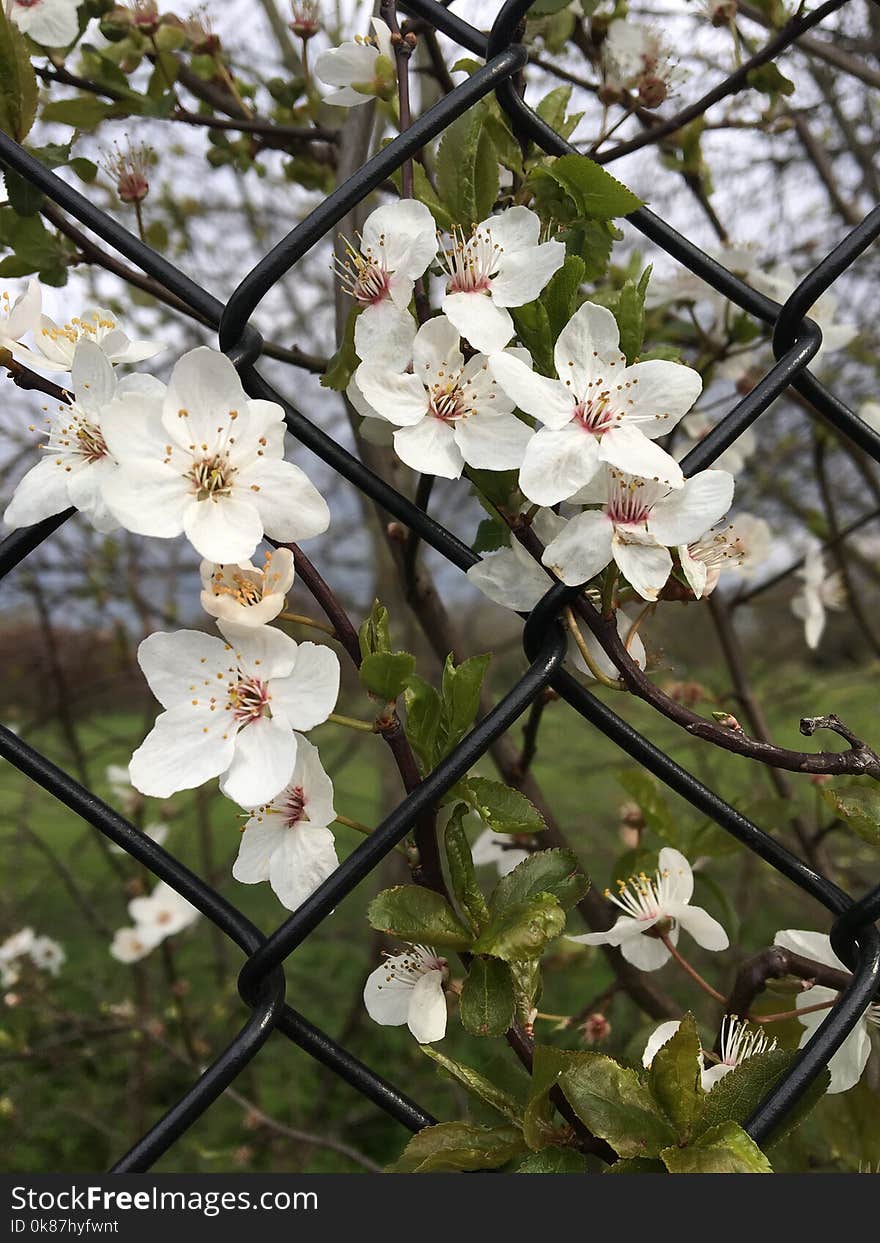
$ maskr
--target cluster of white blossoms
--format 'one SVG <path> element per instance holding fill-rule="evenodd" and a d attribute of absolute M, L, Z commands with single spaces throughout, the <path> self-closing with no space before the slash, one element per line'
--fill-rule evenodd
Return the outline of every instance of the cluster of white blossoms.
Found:
<path fill-rule="evenodd" d="M 75 39 L 79 31 L 78 8 L 83 0 L 4 0 L 6 17 L 15 23 L 22 32 L 44 47 L 64 48 Z"/>
<path fill-rule="evenodd" d="M 195 923 L 199 916 L 198 910 L 170 886 L 160 881 L 149 895 L 133 898 L 128 905 L 128 912 L 132 920 L 132 926 L 121 928 L 115 932 L 110 949 L 111 956 L 123 963 L 131 964 L 144 958 L 165 939 L 178 933 Z"/>
<path fill-rule="evenodd" d="M 44 935 L 36 935 L 31 927 L 25 927 L 10 936 L 0 944 L 0 987 L 11 988 L 19 982 L 23 965 L 25 961 L 53 976 L 57 976 L 66 958 L 65 950 L 56 940 Z"/>

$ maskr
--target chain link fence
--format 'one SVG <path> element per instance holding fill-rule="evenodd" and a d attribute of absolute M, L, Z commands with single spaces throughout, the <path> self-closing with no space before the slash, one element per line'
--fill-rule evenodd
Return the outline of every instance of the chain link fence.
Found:
<path fill-rule="evenodd" d="M 525 620 L 523 643 L 530 667 L 490 712 L 299 908 L 267 936 L 219 893 L 60 768 L 5 727 L 0 726 L 0 755 L 186 898 L 246 955 L 237 986 L 249 1017 L 197 1081 L 112 1168 L 118 1173 L 145 1172 L 191 1127 L 262 1049 L 273 1032 L 281 1033 L 413 1133 L 436 1120 L 400 1090 L 327 1036 L 286 1001 L 284 964 L 314 930 L 411 830 L 421 814 L 460 779 L 549 686 L 583 716 L 585 746 L 594 729 L 833 914 L 832 948 L 852 970 L 852 979 L 796 1061 L 745 1124 L 758 1144 L 785 1118 L 854 1027 L 880 987 L 880 884 L 857 900 L 807 865 L 664 753 L 563 670 L 567 639 L 559 616 L 580 590 L 556 584 Z M 465 544 L 319 429 L 288 397 L 273 388 L 257 370 L 263 341 L 248 321 L 268 291 L 373 190 L 476 102 L 494 92 L 516 135 L 555 156 L 576 150 L 525 104 L 521 77 L 529 55 L 519 40 L 530 0 L 506 0 L 488 37 L 434 0 L 404 0 L 399 7 L 484 61 L 486 65 L 449 93 L 346 180 L 248 272 L 225 305 L 0 133 L 0 163 L 18 173 L 218 330 L 221 348 L 233 361 L 250 396 L 280 403 L 293 437 L 464 573 L 478 558 Z M 880 436 L 812 375 L 808 367 L 821 344 L 821 333 L 806 311 L 880 234 L 878 206 L 813 268 L 782 307 L 762 296 L 646 208 L 627 219 L 643 235 L 748 314 L 773 328 L 774 365 L 682 462 L 686 476 L 710 466 L 789 386 L 808 401 L 816 413 L 880 463 Z M 10 573 L 72 515 L 72 510 L 14 533 L 0 543 L 0 579 Z M 759 55 L 767 61 L 851 0 L 828 0 L 817 9 L 788 23 Z M 736 88 L 745 66 L 675 118 L 675 129 Z M 628 144 L 637 147 L 658 136 L 653 130 Z"/>

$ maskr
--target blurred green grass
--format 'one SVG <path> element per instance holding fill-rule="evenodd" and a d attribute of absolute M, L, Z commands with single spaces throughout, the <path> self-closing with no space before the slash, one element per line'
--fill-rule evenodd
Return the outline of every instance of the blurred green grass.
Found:
<path fill-rule="evenodd" d="M 137 971 L 110 958 L 108 937 L 92 926 L 95 915 L 109 932 L 126 923 L 124 886 L 142 883 L 141 869 L 127 858 L 113 855 L 117 876 L 90 827 L 6 765 L 0 772 L 0 835 L 7 872 L 0 902 L 0 934 L 26 924 L 63 942 L 68 959 L 58 978 L 37 977 L 19 1005 L 0 1010 L 0 1167 L 8 1171 L 98 1170 L 109 1165 L 196 1077 L 183 1051 L 180 1011 L 172 995 L 165 956 L 155 951 Z M 359 1170 L 351 1157 L 276 1130 L 260 1121 L 261 1110 L 286 1128 L 344 1141 L 381 1166 L 396 1157 L 406 1139 L 403 1129 L 281 1037 L 275 1035 L 234 1087 L 240 1098 L 223 1097 L 156 1166 L 159 1171 Z M 468 1108 L 458 1087 L 434 1070 L 405 1029 L 378 1028 L 365 1016 L 359 994 L 383 944 L 366 925 L 365 906 L 377 890 L 401 878 L 397 856 L 363 882 L 287 962 L 288 998 L 297 1009 L 441 1119 L 459 1116 Z M 681 841 L 700 843 L 696 899 L 723 921 L 735 947 L 723 960 L 695 951 L 693 961 L 720 987 L 730 983 L 737 959 L 768 944 L 781 926 L 828 930 L 829 920 L 817 905 L 711 827 L 684 802 L 669 792 L 663 796 Z M 585 869 L 603 889 L 628 862 L 619 833 L 619 807 L 627 798 L 619 778 L 636 766 L 561 702 L 545 711 L 534 769 Z M 200 797 L 186 792 L 172 799 L 169 849 L 198 873 L 211 875 L 219 889 L 260 927 L 270 931 L 285 915 L 267 885 L 241 886 L 230 878 L 240 824 L 233 806 L 214 794 Z M 180 999 L 202 1061 L 210 1061 L 246 1017 L 234 988 L 241 953 L 203 921 L 174 941 L 173 966 L 185 995 Z M 761 768 L 691 739 L 645 706 L 620 695 L 610 695 L 615 709 L 759 824 L 790 844 L 785 812 Z M 757 671 L 756 684 L 774 690 L 764 698 L 774 740 L 800 749 L 799 716 L 832 708 L 868 739 L 875 733 L 876 693 L 864 671 L 821 673 L 821 697 L 816 694 L 816 672 L 789 666 Z M 880 1159 L 877 1097 L 865 1088 L 823 1104 L 777 1159 L 780 1168 L 856 1168 L 861 1160 Z M 337 812 L 374 826 L 401 796 L 382 745 L 327 725 L 313 733 L 336 788 Z M 540 1007 L 547 1014 L 574 1014 L 612 981 L 600 955 L 564 945 L 551 956 Z M 105 765 L 125 762 L 145 731 L 142 713 L 98 715 L 79 724 L 91 785 L 110 802 Z M 447 1055 L 514 1080 L 521 1074 L 502 1041 L 477 1041 L 463 1033 L 453 1013 L 443 1049 Z M 619 996 L 604 1008 L 613 1025 L 606 1051 L 637 1061 L 651 1025 Z M 866 846 L 843 832 L 827 839 L 838 876 L 857 894 L 876 873 Z M 673 963 L 655 977 L 684 1007 L 692 1005 L 710 1033 L 718 1015 L 676 973 Z M 792 776 L 798 809 L 810 824 L 825 814 L 807 777 Z M 52 727 L 28 738 L 64 766 L 72 766 L 65 739 Z M 578 1032 L 539 1019 L 538 1039 L 580 1048 Z M 152 1036 L 131 1030 L 126 1006 L 150 1015 Z M 337 825 L 340 858 L 356 847 L 358 834 Z M 797 1042 L 797 1024 L 784 1025 L 785 1043 Z M 710 693 L 723 694 L 709 670 L 704 680 Z M 663 842 L 649 831 L 644 844 L 655 852 Z M 152 803 L 144 811 L 149 821 L 162 809 Z M 80 899 L 76 902 L 61 873 L 71 879 Z"/>

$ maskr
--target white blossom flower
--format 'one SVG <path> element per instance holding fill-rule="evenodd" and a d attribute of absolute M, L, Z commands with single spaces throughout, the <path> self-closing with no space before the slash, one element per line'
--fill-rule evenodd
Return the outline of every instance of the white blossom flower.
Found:
<path fill-rule="evenodd" d="M 521 463 L 533 431 L 513 414 L 513 404 L 492 377 L 485 354 L 475 354 L 466 364 L 460 349 L 459 329 L 442 315 L 427 321 L 418 331 L 413 342 L 413 372 L 396 373 L 368 363 L 361 364 L 356 373 L 358 388 L 379 416 L 398 426 L 393 439 L 395 452 L 411 469 L 447 478 L 459 478 L 465 465 L 492 470 L 516 469 Z"/>
<path fill-rule="evenodd" d="M 113 364 L 130 364 L 147 360 L 167 348 L 160 342 L 144 339 L 131 340 L 108 309 L 94 309 L 59 326 L 49 316 L 41 315 L 38 329 L 34 329 L 34 345 L 40 356 L 38 363 L 43 370 L 63 372 L 71 370 L 77 346 L 82 341 L 87 340 L 96 344 Z"/>
<path fill-rule="evenodd" d="M 412 945 L 408 951 L 391 956 L 371 973 L 366 982 L 363 996 L 367 1012 L 373 1020 L 381 1025 L 398 1026 L 405 1024 L 420 1044 L 441 1040 L 446 1033 L 447 1009 L 443 986 L 448 976 L 447 961 L 430 948 L 423 945 Z"/>
<path fill-rule="evenodd" d="M 296 734 L 296 762 L 289 783 L 272 801 L 252 811 L 244 829 L 238 855 L 232 870 L 234 879 L 250 884 L 268 880 L 274 892 L 287 909 L 296 910 L 338 867 L 334 836 L 329 826 L 335 819 L 332 782 L 322 766 L 317 748 L 303 736 Z"/>
<path fill-rule="evenodd" d="M 220 622 L 219 628 L 226 641 L 196 631 L 151 634 L 139 646 L 138 659 L 153 693 L 164 708 L 153 729 L 131 758 L 130 775 L 133 785 L 144 794 L 166 797 L 177 791 L 193 788 L 218 775 L 225 795 L 248 809 L 271 801 L 289 783 L 296 761 L 297 743 L 293 730 L 305 732 L 326 720 L 335 705 L 339 684 L 339 662 L 333 651 L 310 642 L 298 643 L 278 630 Z"/>
<path fill-rule="evenodd" d="M 679 462 L 714 429 L 717 424 L 701 411 L 692 411 L 681 422 L 673 454 Z M 728 471 L 735 476 L 740 473 L 758 448 L 757 434 L 752 426 L 742 432 L 735 442 L 722 452 L 713 464 L 714 468 Z"/>
<path fill-rule="evenodd" d="M 827 1090 L 829 1094 L 845 1092 L 858 1082 L 866 1066 L 871 1050 L 871 1027 L 880 1026 L 880 1005 L 872 1004 L 867 1007 L 862 1017 L 827 1065 L 832 1078 Z M 811 931 L 790 929 L 779 931 L 774 939 L 774 944 L 821 964 L 849 974 L 849 970 L 833 951 L 829 936 Z M 839 996 L 834 989 L 822 985 L 814 984 L 798 994 L 796 1004 L 798 1010 L 825 1002 L 832 1002 Z M 799 1014 L 799 1021 L 804 1028 L 800 1043 L 802 1049 L 828 1016 L 828 1009 Z"/>
<path fill-rule="evenodd" d="M 659 853 L 659 866 L 653 879 L 643 873 L 617 883 L 618 894 L 606 890 L 605 896 L 623 911 L 612 928 L 606 931 L 573 936 L 567 939 L 583 944 L 618 946 L 624 958 L 641 970 L 652 971 L 661 968 L 672 956 L 657 932 L 665 933 L 673 945 L 677 945 L 680 930 L 684 929 L 703 948 L 715 951 L 725 950 L 730 942 L 722 926 L 703 908 L 691 905 L 694 884 L 691 865 L 680 851 L 665 846 Z"/>
<path fill-rule="evenodd" d="M 5 9 L 7 18 L 11 19 L 23 32 L 43 47 L 64 48 L 76 38 L 79 27 L 77 9 L 82 0 L 6 0 Z"/>
<path fill-rule="evenodd" d="M 515 869 L 519 864 L 529 857 L 529 852 L 516 845 L 516 838 L 508 834 L 497 833 L 487 829 L 478 836 L 472 847 L 472 858 L 475 866 L 495 865 L 499 876 L 505 876 Z"/>
<path fill-rule="evenodd" d="M 250 626 L 262 626 L 277 617 L 284 607 L 286 593 L 291 589 L 295 574 L 293 553 L 284 547 L 266 553 L 263 567 L 259 568 L 249 561 L 236 564 L 219 565 L 208 561 L 202 561 L 200 568 L 202 587 L 200 599 L 202 607 L 210 616 Z"/>
<path fill-rule="evenodd" d="M 0 293 L 0 349 L 8 349 L 19 361 L 26 362 L 27 358 L 21 355 L 34 355 L 22 346 L 19 340 L 29 332 L 36 332 L 39 324 L 41 301 L 41 290 L 37 280 L 30 280 L 26 288 L 13 302 L 7 290 Z"/>
<path fill-rule="evenodd" d="M 380 207 L 371 213 L 364 224 L 359 251 L 347 242 L 345 261 L 339 265 L 341 283 L 362 309 L 355 320 L 354 343 L 358 357 L 372 364 L 403 370 L 410 361 L 416 324 L 409 310 L 415 280 L 421 277 L 435 258 L 437 247 L 436 225 L 429 209 L 420 201 L 408 199 Z"/>
<path fill-rule="evenodd" d="M 796 572 L 804 585 L 791 601 L 791 609 L 795 616 L 804 622 L 806 644 L 813 650 L 817 647 L 825 626 L 826 610 L 841 611 L 845 605 L 845 589 L 842 577 L 838 570 L 828 574 L 821 546 L 816 542 L 808 548 L 802 567 Z"/>
<path fill-rule="evenodd" d="M 645 599 L 656 600 L 673 567 L 669 548 L 695 543 L 727 511 L 733 497 L 734 479 L 726 472 L 706 469 L 689 479 L 676 491 L 657 483 L 622 474 L 607 466 L 592 488 L 591 499 L 601 499 L 601 509 L 589 509 L 572 518 L 562 532 L 546 547 L 543 560 L 569 586 L 587 582 L 613 560 L 634 589 Z"/>
<path fill-rule="evenodd" d="M 467 570 L 467 576 L 480 591 L 495 603 L 517 612 L 530 612 L 552 585 L 554 581 L 517 538 L 512 534 L 507 548 L 485 557 Z M 626 609 L 618 609 L 616 621 L 618 633 L 633 661 L 643 670 L 648 658 L 639 632 L 631 633 L 635 620 Z M 548 509 L 538 511 L 531 525 L 542 542 L 549 543 L 565 528 L 567 520 Z M 606 677 L 617 678 L 620 673 L 590 630 L 581 625 L 581 632 L 592 662 Z M 588 678 L 594 678 L 574 640 L 570 637 L 567 658 L 577 670 Z"/>
<path fill-rule="evenodd" d="M 740 1017 L 728 1014 L 722 1019 L 720 1060 L 706 1067 L 703 1052 L 700 1050 L 701 1084 L 704 1091 L 709 1092 L 718 1081 L 751 1057 L 777 1049 L 777 1040 L 769 1037 L 758 1027 L 753 1027 Z M 644 1068 L 649 1068 L 659 1050 L 673 1037 L 680 1027 L 680 1020 L 670 1020 L 657 1026 L 647 1041 L 642 1060 Z"/>
<path fill-rule="evenodd" d="M 750 577 L 769 555 L 771 544 L 770 528 L 765 520 L 748 513 L 741 513 L 728 525 L 711 529 L 700 539 L 687 545 L 680 545 L 677 549 L 683 573 L 697 599 L 710 595 L 715 588 L 723 571 L 732 571 L 745 578 Z"/>
<path fill-rule="evenodd" d="M 148 929 L 144 926 L 138 926 L 116 929 L 110 947 L 110 954 L 118 961 L 125 964 L 129 964 L 139 961 L 147 956 L 160 942 L 163 937 L 153 929 Z"/>
<path fill-rule="evenodd" d="M 138 931 L 149 939 L 154 938 L 156 943 L 187 928 L 197 921 L 201 913 L 192 904 L 167 883 L 159 881 L 150 895 L 133 898 L 128 905 L 128 912 Z"/>
<path fill-rule="evenodd" d="M 448 275 L 441 309 L 475 350 L 488 354 L 503 349 L 514 334 L 514 323 L 507 308 L 521 306 L 536 299 L 547 283 L 565 260 L 565 246 L 556 240 L 540 242 L 540 219 L 529 209 L 518 204 L 482 221 L 468 238 L 459 230 L 453 236 L 451 248 L 441 251 L 441 259 Z"/>
<path fill-rule="evenodd" d="M 329 525 L 329 507 L 300 468 L 284 460 L 284 425 L 282 408 L 274 402 L 248 399 L 232 362 L 218 352 L 202 346 L 187 353 L 175 365 L 164 399 L 137 393 L 123 394 L 105 410 L 102 424 L 105 440 L 120 466 L 104 483 L 104 499 L 120 524 L 136 534 L 169 538 L 185 533 L 197 551 L 206 559 L 222 564 L 248 560 L 265 533 L 284 543 L 320 535 Z"/>
<path fill-rule="evenodd" d="M 58 975 L 61 967 L 66 960 L 66 954 L 62 946 L 57 941 L 47 936 L 43 935 L 34 938 L 28 951 L 29 956 L 36 966 L 54 976 Z"/>
<path fill-rule="evenodd" d="M 33 929 L 29 927 L 25 927 L 5 939 L 0 946 L 0 964 L 9 963 L 29 952 L 36 938 Z"/>
<path fill-rule="evenodd" d="M 662 103 L 671 92 L 674 86 L 688 76 L 686 71 L 675 63 L 672 51 L 658 30 L 623 19 L 616 19 L 610 23 L 606 39 L 602 46 L 602 57 L 606 82 L 616 89 L 637 91 L 644 106 L 653 108 Z"/>
<path fill-rule="evenodd" d="M 324 97 L 325 102 L 342 107 L 350 107 L 365 103 L 375 96 L 389 98 L 395 86 L 396 78 L 390 28 L 381 19 L 372 18 L 374 35 L 366 37 L 357 36 L 353 41 L 346 41 L 336 47 L 323 51 L 315 61 L 315 74 L 325 84 L 336 88 Z"/>
<path fill-rule="evenodd" d="M 127 400 L 156 400 L 149 395 L 161 390 L 160 382 L 144 376 L 129 376 L 118 382 L 110 361 L 98 346 L 88 339 L 79 342 L 73 359 L 71 380 L 74 397 L 72 404 L 58 403 L 56 409 L 48 413 L 48 441 L 42 446 L 43 458 L 19 482 L 4 515 L 5 525 L 15 528 L 31 525 L 74 506 L 88 517 L 95 529 L 103 533 L 115 530 L 120 525 L 105 501 L 105 486 L 116 470 L 115 458 L 108 447 L 105 432 L 105 420 L 110 403 L 118 396 L 122 405 Z M 131 436 L 133 421 L 125 431 Z"/>
<path fill-rule="evenodd" d="M 528 445 L 520 476 L 520 486 L 527 498 L 540 505 L 552 505 L 568 499 L 593 479 L 603 462 L 627 472 L 679 487 L 684 483 L 681 469 L 673 458 L 652 441 L 671 430 L 691 407 L 703 388 L 699 374 L 687 366 L 661 360 L 651 360 L 629 366 L 619 348 L 619 329 L 609 309 L 587 302 L 577 310 L 559 336 L 553 354 L 558 379 L 545 378 L 512 355 L 494 354 L 490 364 L 497 381 L 519 408 L 545 424 Z"/>

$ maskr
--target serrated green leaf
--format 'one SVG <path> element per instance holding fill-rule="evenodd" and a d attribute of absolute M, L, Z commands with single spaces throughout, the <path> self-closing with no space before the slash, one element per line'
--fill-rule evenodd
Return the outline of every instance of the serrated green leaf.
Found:
<path fill-rule="evenodd" d="M 569 851 L 556 848 L 531 854 L 511 871 L 500 879 L 490 899 L 489 910 L 492 916 L 509 906 L 521 903 L 541 893 L 552 894 L 564 910 L 570 909 L 582 898 L 589 888 L 589 882 L 583 873 L 576 857 Z"/>
<path fill-rule="evenodd" d="M 474 194 L 476 222 L 486 218 L 490 215 L 498 198 L 500 185 L 498 155 L 491 136 L 485 125 L 481 125 L 474 162 Z"/>
<path fill-rule="evenodd" d="M 441 686 L 444 754 L 450 752 L 465 735 L 473 724 L 479 705 L 482 683 L 491 658 L 491 654 L 473 656 L 456 666 L 451 655 L 447 656 L 443 671 Z"/>
<path fill-rule="evenodd" d="M 723 1122 L 731 1121 L 741 1124 L 745 1123 L 766 1095 L 772 1089 L 796 1058 L 796 1053 L 786 1050 L 776 1049 L 748 1058 L 715 1083 L 710 1092 L 706 1094 L 696 1130 L 697 1135 Z"/>
<path fill-rule="evenodd" d="M 361 682 L 367 691 L 386 702 L 393 702 L 402 694 L 415 670 L 415 656 L 406 652 L 377 652 L 367 655 L 362 661 L 359 672 Z"/>
<path fill-rule="evenodd" d="M 515 1172 L 519 1174 L 580 1174 L 587 1173 L 589 1168 L 587 1158 L 573 1148 L 551 1145 L 539 1152 L 530 1153 L 520 1164 Z"/>
<path fill-rule="evenodd" d="M 548 893 L 541 893 L 523 901 L 505 906 L 494 913 L 473 945 L 473 952 L 513 962 L 539 957 L 548 943 L 561 934 L 565 927 L 565 913 L 555 897 Z"/>
<path fill-rule="evenodd" d="M 561 156 L 537 168 L 532 175 L 533 188 L 539 194 L 548 192 L 546 183 L 549 179 L 567 196 L 574 210 L 557 218 L 564 221 L 572 221 L 580 216 L 603 220 L 607 220 L 627 216 L 642 206 L 641 200 L 600 165 L 584 155 L 574 153 Z"/>
<path fill-rule="evenodd" d="M 555 341 L 577 308 L 579 290 L 585 278 L 586 266 L 582 258 L 577 255 L 568 255 L 562 266 L 549 281 L 541 297 L 541 301 L 546 311 L 551 335 Z"/>
<path fill-rule="evenodd" d="M 411 943 L 421 943 L 437 948 L 463 950 L 470 946 L 472 935 L 459 920 L 445 898 L 432 890 L 413 885 L 404 885 L 383 891 L 369 904 L 368 919 L 372 927 Z"/>
<path fill-rule="evenodd" d="M 388 1168 L 388 1172 L 407 1173 L 451 1172 L 500 1168 L 526 1149 L 520 1131 L 511 1124 L 489 1129 L 462 1122 L 447 1122 L 424 1128 L 413 1136 L 398 1161 Z"/>
<path fill-rule="evenodd" d="M 406 713 L 404 724 L 406 735 L 421 764 L 423 772 L 428 772 L 435 766 L 440 756 L 439 737 L 441 722 L 441 699 L 436 690 L 415 673 L 410 679 L 404 694 Z"/>
<path fill-rule="evenodd" d="M 569 138 L 583 116 L 583 112 L 567 115 L 567 108 L 571 97 L 572 89 L 571 85 L 563 85 L 552 90 L 537 103 L 536 111 L 541 118 L 559 134 L 564 138 Z"/>
<path fill-rule="evenodd" d="M 477 156 L 485 109 L 482 104 L 477 104 L 462 115 L 447 128 L 438 146 L 436 161 L 436 179 L 438 196 L 453 222 L 467 231 L 482 218 L 478 213 L 476 200 L 475 179 Z"/>
<path fill-rule="evenodd" d="M 514 1018 L 515 1002 L 513 982 L 508 964 L 498 959 L 485 959 L 477 957 L 472 960 L 462 991 L 460 1002 L 461 1021 L 466 1030 L 476 1036 L 501 1036 L 508 1030 Z"/>
<path fill-rule="evenodd" d="M 541 299 L 510 310 L 519 339 L 528 350 L 538 371 L 546 375 L 554 375 L 553 356 L 553 339 L 548 312 Z"/>
<path fill-rule="evenodd" d="M 648 1085 L 656 1101 L 675 1128 L 680 1142 L 688 1142 L 701 1109 L 704 1095 L 701 1085 L 701 1044 L 694 1016 L 689 1013 L 684 1016 L 676 1033 L 655 1053 L 649 1073 Z"/>
<path fill-rule="evenodd" d="M 565 1070 L 572 1068 L 593 1055 L 581 1050 L 565 1050 L 550 1046 L 536 1045 L 534 1048 L 530 1092 L 523 1119 L 524 1137 L 533 1150 L 542 1150 L 553 1143 L 558 1136 L 558 1127 L 553 1124 L 554 1107 L 549 1098 L 549 1093 Z"/>
<path fill-rule="evenodd" d="M 510 534 L 509 527 L 499 520 L 489 517 L 480 522 L 472 547 L 475 553 L 493 552 L 508 546 Z"/>
<path fill-rule="evenodd" d="M 330 359 L 326 370 L 320 377 L 320 384 L 336 391 L 344 392 L 348 385 L 354 372 L 357 368 L 359 361 L 354 345 L 354 333 L 355 323 L 359 308 L 353 307 L 347 319 L 343 337 L 337 349 Z"/>
<path fill-rule="evenodd" d="M 621 289 L 617 305 L 614 311 L 620 334 L 620 349 L 624 354 L 628 364 L 632 364 L 641 353 L 644 337 L 645 315 L 645 298 L 651 270 L 650 264 L 645 270 L 638 282 L 628 280 Z"/>
<path fill-rule="evenodd" d="M 24 217 L 38 215 L 44 200 L 44 193 L 27 180 L 9 169 L 5 169 L 3 175 L 9 204 L 17 215 Z"/>
<path fill-rule="evenodd" d="M 495 779 L 479 777 L 469 777 L 463 784 L 463 797 L 468 797 L 474 810 L 492 831 L 500 833 L 531 834 L 544 830 L 546 825 L 541 813 L 521 792 Z"/>
<path fill-rule="evenodd" d="M 522 1106 L 509 1092 L 495 1084 L 483 1074 L 448 1057 L 429 1045 L 422 1045 L 420 1050 L 445 1072 L 464 1086 L 467 1091 L 490 1106 L 516 1126 L 521 1128 L 522 1118 Z"/>
<path fill-rule="evenodd" d="M 459 804 L 453 811 L 444 829 L 443 838 L 451 895 L 476 933 L 488 919 L 488 909 L 482 891 L 477 883 L 471 850 L 463 825 L 463 818 L 469 808 L 464 804 Z"/>
<path fill-rule="evenodd" d="M 26 41 L 17 27 L 6 15 L 6 10 L 0 6 L 0 129 L 19 143 L 23 142 L 32 127 L 36 113 L 38 91 L 35 72 L 31 64 Z"/>
<path fill-rule="evenodd" d="M 820 787 L 819 792 L 822 798 L 833 811 L 835 815 L 845 821 L 848 827 L 864 840 L 875 846 L 880 845 L 880 791 L 869 788 L 843 788 Z"/>
<path fill-rule="evenodd" d="M 766 1156 L 742 1128 L 733 1122 L 724 1122 L 704 1133 L 696 1142 L 686 1148 L 670 1147 L 663 1150 L 660 1155 L 667 1169 L 672 1173 L 773 1173 L 772 1168 Z"/>
<path fill-rule="evenodd" d="M 746 78 L 748 85 L 752 88 L 766 94 L 772 98 L 780 95 L 789 96 L 795 93 L 795 84 L 785 76 L 772 60 L 748 71 Z"/>
<path fill-rule="evenodd" d="M 623 1157 L 655 1157 L 676 1140 L 674 1130 L 635 1071 L 621 1066 L 611 1058 L 600 1053 L 585 1054 L 580 1064 L 562 1072 L 559 1082 L 565 1095 L 580 1118 L 594 1134 L 606 1140 Z"/>
<path fill-rule="evenodd" d="M 41 115 L 43 121 L 65 124 L 78 130 L 89 131 L 94 129 L 103 121 L 110 119 L 117 119 L 139 113 L 141 109 L 136 100 L 115 101 L 109 102 L 92 95 L 76 97 L 72 99 L 52 101 L 44 106 Z"/>
<path fill-rule="evenodd" d="M 392 651 L 390 635 L 389 617 L 387 609 L 376 599 L 369 614 L 362 623 L 358 631 L 359 645 L 362 660 L 372 653 L 383 652 L 388 652 Z"/>

